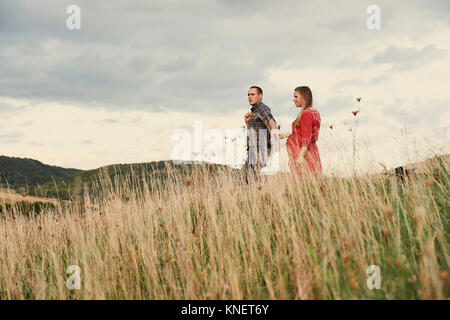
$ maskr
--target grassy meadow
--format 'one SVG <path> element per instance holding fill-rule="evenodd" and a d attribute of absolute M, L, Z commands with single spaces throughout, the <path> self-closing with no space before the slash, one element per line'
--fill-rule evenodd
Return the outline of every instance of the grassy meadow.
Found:
<path fill-rule="evenodd" d="M 246 186 L 239 171 L 223 168 L 212 174 L 204 165 L 195 166 L 183 176 L 169 168 L 163 180 L 158 173 L 134 172 L 112 178 L 102 173 L 78 201 L 62 202 L 35 214 L 23 214 L 21 207 L 0 203 L 3 208 L 0 218 L 0 299 L 448 299 L 450 295 L 449 269 L 450 265 L 450 210 L 448 158 L 433 158 L 422 166 L 417 176 L 401 181 L 392 174 L 383 174 L 296 180 L 283 172 Z M 370 275 L 366 272 L 369 265 L 378 265 L 381 277 L 380 289 L 369 289 L 366 283 Z M 80 267 L 80 289 L 69 289 L 66 283 L 71 274 L 66 271 L 72 264 Z"/>

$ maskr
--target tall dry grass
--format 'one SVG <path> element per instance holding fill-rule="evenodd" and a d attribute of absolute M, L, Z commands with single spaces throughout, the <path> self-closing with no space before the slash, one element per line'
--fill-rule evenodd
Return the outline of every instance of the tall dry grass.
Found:
<path fill-rule="evenodd" d="M 297 181 L 285 174 L 269 177 L 258 183 L 246 185 L 238 172 L 224 169 L 212 174 L 203 166 L 197 166 L 186 177 L 169 170 L 167 181 L 149 173 L 118 176 L 113 180 L 103 174 L 92 189 L 86 193 L 82 202 L 55 209 L 33 217 L 24 216 L 15 210 L 3 215 L 0 224 L 0 299 L 204 299 L 208 297 L 221 299 L 448 299 L 450 291 L 448 273 L 450 264 L 449 247 L 449 178 L 446 166 L 441 160 L 428 163 L 422 175 L 401 184 L 394 176 L 378 175 L 347 178 L 327 177 Z M 81 290 L 69 290 L 66 285 L 67 269 L 71 264 L 81 267 Z M 381 289 L 368 290 L 366 269 L 370 265 L 379 265 L 381 272 Z"/>

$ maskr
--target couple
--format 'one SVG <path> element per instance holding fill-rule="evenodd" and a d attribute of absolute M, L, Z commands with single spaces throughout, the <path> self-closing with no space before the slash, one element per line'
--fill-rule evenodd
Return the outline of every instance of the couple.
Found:
<path fill-rule="evenodd" d="M 248 131 L 248 158 L 245 166 L 246 170 L 251 169 L 255 175 L 256 173 L 255 169 L 265 165 L 267 161 L 267 150 L 270 153 L 271 146 L 279 139 L 287 138 L 286 146 L 289 158 L 289 166 L 294 179 L 309 174 L 316 177 L 322 174 L 322 168 L 318 149 L 316 143 L 319 134 L 321 118 L 319 112 L 313 108 L 313 100 L 312 93 L 309 87 L 303 85 L 294 89 L 294 102 L 296 107 L 301 109 L 298 115 L 292 124 L 292 133 L 278 133 L 276 123 L 269 107 L 262 102 L 263 92 L 261 88 L 256 86 L 251 86 L 248 92 L 248 99 L 251 106 L 251 111 L 246 114 L 244 118 Z"/>

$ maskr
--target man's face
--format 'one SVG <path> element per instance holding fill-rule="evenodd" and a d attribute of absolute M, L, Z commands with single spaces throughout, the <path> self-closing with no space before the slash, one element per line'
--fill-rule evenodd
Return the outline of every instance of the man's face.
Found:
<path fill-rule="evenodd" d="M 260 94 L 256 88 L 250 88 L 248 92 L 248 98 L 249 104 L 254 105 L 258 103 L 262 100 L 262 94 Z"/>

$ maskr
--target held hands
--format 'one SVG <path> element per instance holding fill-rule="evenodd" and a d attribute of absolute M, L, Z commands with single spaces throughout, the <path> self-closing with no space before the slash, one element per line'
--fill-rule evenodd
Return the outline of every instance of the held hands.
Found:
<path fill-rule="evenodd" d="M 305 162 L 304 157 L 300 155 L 299 156 L 296 161 L 296 164 L 300 166 L 302 166 Z"/>

